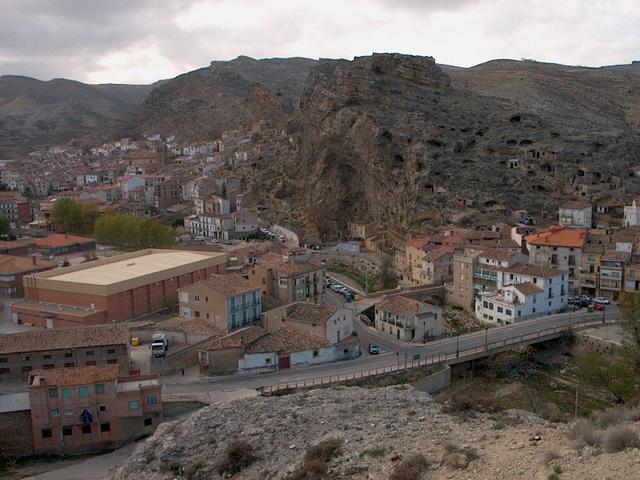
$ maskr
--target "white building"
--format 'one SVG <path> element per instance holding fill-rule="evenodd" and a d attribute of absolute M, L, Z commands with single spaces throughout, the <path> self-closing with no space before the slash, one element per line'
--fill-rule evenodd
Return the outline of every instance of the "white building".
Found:
<path fill-rule="evenodd" d="M 637 200 L 634 199 L 631 206 L 624 206 L 624 223 L 625 227 L 635 226 L 640 225 L 640 205 L 638 205 Z"/>
<path fill-rule="evenodd" d="M 375 326 L 378 331 L 387 333 L 397 340 L 408 342 L 424 342 L 430 338 L 442 336 L 444 329 L 444 323 L 441 309 L 437 307 L 402 296 L 394 296 L 375 305 Z"/>
<path fill-rule="evenodd" d="M 592 225 L 592 207 L 589 203 L 577 201 L 568 201 L 559 208 L 559 222 L 561 226 L 569 228 L 585 228 L 590 229 Z"/>
<path fill-rule="evenodd" d="M 568 273 L 556 269 L 524 264 L 517 264 L 498 272 L 496 291 L 480 293 L 475 305 L 476 316 L 479 320 L 506 325 L 519 321 L 562 311 L 568 305 Z"/>
<path fill-rule="evenodd" d="M 190 232 L 192 236 L 202 236 L 208 239 L 226 240 L 229 236 L 229 232 L 233 230 L 234 226 L 233 216 L 229 215 L 193 215 L 185 219 L 185 226 Z"/>

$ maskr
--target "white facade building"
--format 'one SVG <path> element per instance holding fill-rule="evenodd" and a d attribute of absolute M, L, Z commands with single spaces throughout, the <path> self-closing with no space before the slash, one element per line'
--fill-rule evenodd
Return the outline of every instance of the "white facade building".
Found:
<path fill-rule="evenodd" d="M 192 236 L 202 236 L 208 239 L 226 240 L 229 236 L 229 232 L 233 230 L 234 226 L 233 216 L 229 215 L 194 215 L 185 219 L 185 225 L 189 230 Z"/>
<path fill-rule="evenodd" d="M 498 272 L 497 281 L 497 289 L 493 292 L 480 293 L 475 305 L 476 316 L 479 320 L 504 325 L 540 316 L 559 312 L 566 308 L 568 301 L 568 273 L 555 269 L 530 265 L 517 264 Z"/>
<path fill-rule="evenodd" d="M 564 227 L 571 228 L 585 228 L 590 229 L 592 225 L 592 205 L 585 202 L 575 201 L 571 201 L 562 205 L 559 209 L 559 224 Z"/>
<path fill-rule="evenodd" d="M 624 223 L 625 227 L 635 226 L 640 225 L 640 205 L 638 205 L 636 200 L 634 199 L 631 206 L 624 206 Z"/>

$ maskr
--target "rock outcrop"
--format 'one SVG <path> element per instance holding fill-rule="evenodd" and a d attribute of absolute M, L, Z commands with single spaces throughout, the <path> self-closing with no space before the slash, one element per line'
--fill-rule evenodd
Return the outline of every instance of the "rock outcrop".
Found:
<path fill-rule="evenodd" d="M 423 455 L 426 462 L 422 476 L 396 477 L 401 478 L 494 480 L 523 478 L 544 480 L 559 466 L 563 478 L 589 480 L 604 478 L 635 478 L 638 466 L 638 449 L 632 449 L 613 454 L 599 453 L 589 447 L 578 452 L 567 436 L 568 426 L 564 424 L 549 424 L 535 415 L 521 411 L 508 411 L 497 414 L 468 414 L 463 417 L 454 417 L 442 412 L 441 406 L 428 396 L 406 385 L 374 389 L 347 387 L 317 390 L 279 397 L 253 399 L 212 405 L 193 414 L 184 421 L 162 424 L 154 435 L 139 445 L 127 461 L 112 473 L 112 480 L 130 480 L 142 478 L 153 480 L 177 479 L 206 480 L 231 477 L 220 475 L 219 468 L 231 443 L 241 446 L 251 459 L 232 478 L 261 480 L 284 479 L 304 462 L 310 448 L 326 440 L 338 439 L 339 453 L 329 460 L 326 475 L 308 478 L 372 480 L 388 479 L 395 466 L 416 454 Z"/>

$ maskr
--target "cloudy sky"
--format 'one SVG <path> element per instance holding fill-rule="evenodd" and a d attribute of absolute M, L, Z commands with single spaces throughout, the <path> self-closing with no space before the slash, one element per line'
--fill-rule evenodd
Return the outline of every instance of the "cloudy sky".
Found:
<path fill-rule="evenodd" d="M 21 74 L 43 79 L 62 77 L 94 83 L 148 83 L 206 65 L 213 59 L 226 60 L 243 54 L 258 58 L 279 56 L 332 57 L 350 58 L 375 52 L 399 52 L 432 56 L 440 63 L 470 66 L 495 58 L 531 58 L 543 61 L 595 66 L 630 62 L 640 58 L 640 0 L 218 0 L 0 0 L 0 74 Z"/>

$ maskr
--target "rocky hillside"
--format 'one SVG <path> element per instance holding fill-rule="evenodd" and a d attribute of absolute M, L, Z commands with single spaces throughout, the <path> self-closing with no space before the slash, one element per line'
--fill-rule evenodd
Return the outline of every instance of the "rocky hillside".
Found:
<path fill-rule="evenodd" d="M 183 422 L 162 424 L 154 435 L 139 445 L 128 460 L 111 475 L 113 480 L 151 479 L 178 479 L 207 480 L 221 478 L 302 480 L 306 478 L 374 480 L 467 479 L 486 480 L 523 478 L 537 480 L 552 478 L 590 480 L 635 478 L 640 467 L 638 448 L 624 449 L 625 442 L 606 440 L 604 449 L 584 445 L 569 439 L 569 427 L 564 424 L 551 424 L 527 412 L 510 410 L 496 414 L 470 413 L 462 417 L 449 415 L 428 395 L 405 386 L 374 389 L 340 388 L 313 391 L 280 397 L 262 398 L 212 405 L 193 414 Z M 637 424 L 622 429 L 627 437 L 629 428 L 638 431 Z"/>
<path fill-rule="evenodd" d="M 117 130 L 123 126 L 122 117 L 125 112 L 141 102 L 154 86 L 146 85 L 119 85 L 115 84 L 91 85 L 64 79 L 55 79 L 46 82 L 27 77 L 6 75 L 0 77 L 0 158 L 8 158 L 33 151 L 37 148 L 66 143 L 73 139 L 81 138 L 88 135 L 99 136 L 101 129 L 107 128 Z"/>
<path fill-rule="evenodd" d="M 502 203 L 509 209 L 554 210 L 560 200 L 577 194 L 576 176 L 595 174 L 586 183 L 608 181 L 612 175 L 624 176 L 639 154 L 640 67 L 594 69 L 515 61 L 496 61 L 470 68 L 438 67 L 432 58 L 393 54 L 378 54 L 349 61 L 323 61 L 312 70 L 301 99 L 299 116 L 301 155 L 293 164 L 300 167 L 300 198 L 306 209 L 308 226 L 322 236 L 329 236 L 352 218 L 374 221 L 383 229 L 407 234 L 427 224 L 450 220 L 462 200 L 470 200 L 480 209 Z M 523 160 L 517 167 L 509 168 L 511 158 Z"/>
<path fill-rule="evenodd" d="M 294 106 L 302 90 L 309 71 L 316 61 L 302 58 L 272 59 L 255 60 L 249 57 L 239 57 L 229 62 L 213 61 L 210 66 L 181 75 L 154 89 L 142 105 L 133 111 L 129 118 L 131 128 L 141 133 L 148 132 L 177 135 L 182 140 L 209 140 L 217 138 L 223 130 L 247 129 L 261 121 L 270 126 L 287 127 L 294 113 Z"/>

